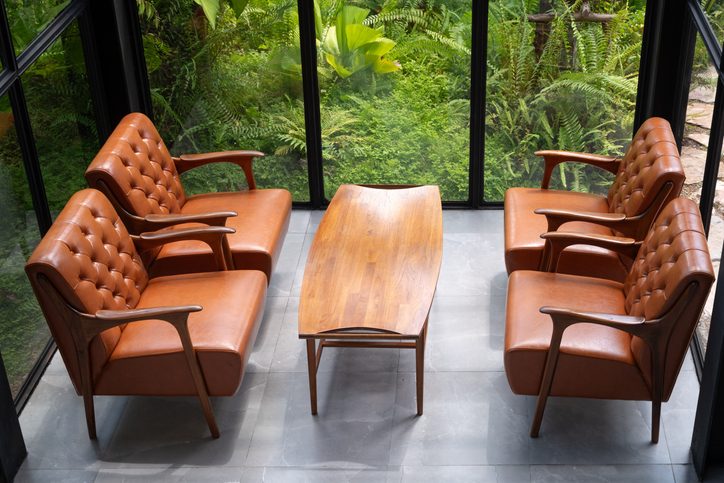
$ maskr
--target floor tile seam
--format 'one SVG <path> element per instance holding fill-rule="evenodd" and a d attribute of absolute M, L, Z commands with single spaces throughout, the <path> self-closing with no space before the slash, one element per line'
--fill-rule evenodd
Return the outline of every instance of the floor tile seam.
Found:
<path fill-rule="evenodd" d="M 302 208 L 294 208 L 293 206 L 292 210 L 291 210 L 293 214 L 294 212 L 301 213 L 306 213 L 308 214 L 307 219 L 307 221 L 303 231 L 298 231 L 300 232 L 294 231 L 289 231 L 289 233 L 300 233 L 304 234 L 309 228 L 311 221 L 311 214 L 314 210 Z"/>
<path fill-rule="evenodd" d="M 291 308 L 289 303 L 292 296 L 287 296 L 287 301 L 281 323 L 279 332 L 276 339 L 272 353 L 272 360 L 270 364 L 268 369 L 267 374 L 278 373 L 284 373 L 289 372 L 293 373 L 298 371 L 273 371 L 274 363 L 274 356 L 277 352 L 279 342 L 281 338 L 281 334 L 284 329 L 285 323 L 287 316 L 288 310 Z M 300 370 L 298 373 L 302 373 Z"/>
<path fill-rule="evenodd" d="M 269 379 L 267 375 L 264 385 L 264 390 L 261 396 L 260 401 L 260 405 L 256 412 L 256 417 L 249 436 L 248 440 L 248 444 L 243 458 L 244 464 L 242 467 L 247 467 L 246 462 L 248 459 L 249 455 L 257 428 L 259 422 L 259 418 L 262 413 L 263 409 L 263 404 L 265 399 L 266 393 L 269 387 Z"/>
<path fill-rule="evenodd" d="M 397 422 L 397 417 L 398 403 L 397 405 L 399 389 L 398 388 L 397 377 L 395 377 L 394 392 L 392 400 L 393 403 L 391 419 L 391 423 Z M 390 432 L 389 437 L 389 442 L 387 454 L 387 465 L 389 468 L 394 444 L 394 437 L 393 432 Z M 402 351 L 398 349 L 397 362 L 397 370 L 394 374 L 399 374 L 400 357 Z"/>
<path fill-rule="evenodd" d="M 263 371 L 258 371 L 255 373 L 269 374 L 273 365 L 274 359 L 274 354 L 276 353 L 277 347 L 281 333 L 284 327 L 284 322 L 289 306 L 289 295 L 284 297 L 278 297 L 281 298 L 285 298 L 284 308 L 281 315 L 281 320 L 279 325 L 279 329 L 276 334 L 274 341 L 273 347 L 271 351 L 271 360 L 267 369 Z M 253 356 L 253 350 L 252 353 Z"/>
<path fill-rule="evenodd" d="M 663 436 L 666 446 L 669 462 L 673 465 L 674 458 L 673 458 L 671 445 L 669 443 L 668 430 L 667 432 L 665 420 L 664 407 L 666 403 L 662 403 L 662 408 L 660 420 L 660 426 L 661 424 L 660 432 Z"/>
<path fill-rule="evenodd" d="M 306 238 L 307 234 L 305 233 L 300 233 L 300 235 L 303 235 L 302 242 L 298 255 L 296 258 L 296 262 L 294 265 L 295 269 L 299 267 L 299 260 L 304 250 L 304 245 L 306 241 Z M 292 286 L 293 284 L 293 277 L 292 279 Z M 295 274 L 296 274 L 296 270 L 295 270 Z"/>

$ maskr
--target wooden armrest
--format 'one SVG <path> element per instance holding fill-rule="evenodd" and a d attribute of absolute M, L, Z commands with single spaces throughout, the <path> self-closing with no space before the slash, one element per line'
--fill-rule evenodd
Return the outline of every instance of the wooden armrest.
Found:
<path fill-rule="evenodd" d="M 235 164 L 242 168 L 246 177 L 248 186 L 250 190 L 256 189 L 255 181 L 252 168 L 252 163 L 255 158 L 261 157 L 265 154 L 259 151 L 247 150 L 238 150 L 236 151 L 230 151 L 192 154 L 185 154 L 173 159 L 178 172 L 181 173 L 197 167 L 212 163 L 223 162 L 227 162 Z"/>
<path fill-rule="evenodd" d="M 225 226 L 226 222 L 228 218 L 238 216 L 238 213 L 234 211 L 221 211 L 217 212 L 213 212 L 190 214 L 150 214 L 143 217 L 143 220 L 149 224 L 148 228 L 153 230 L 167 227 L 179 224 L 188 223 L 201 223 L 212 226 Z"/>
<path fill-rule="evenodd" d="M 100 310 L 93 314 L 80 313 L 68 305 L 80 320 L 82 333 L 86 343 L 90 342 L 95 336 L 108 329 L 126 324 L 144 320 L 161 320 L 170 323 L 179 331 L 186 330 L 186 322 L 190 313 L 202 311 L 202 307 L 198 305 L 190 305 L 186 306 L 174 306 L 120 310 Z"/>
<path fill-rule="evenodd" d="M 555 232 L 559 227 L 565 223 L 574 221 L 591 223 L 601 225 L 617 231 L 628 232 L 626 225 L 630 222 L 625 215 L 621 213 L 593 212 L 580 212 L 568 210 L 540 208 L 534 210 L 534 214 L 545 215 L 548 223 L 547 232 Z"/>
<path fill-rule="evenodd" d="M 599 247 L 611 250 L 623 255 L 632 260 L 634 259 L 642 243 L 632 238 L 605 235 L 557 231 L 545 233 L 540 235 L 546 242 L 546 248 L 543 259 L 541 269 L 548 272 L 555 272 L 562 252 L 566 248 L 573 245 L 586 245 Z"/>
<path fill-rule="evenodd" d="M 95 313 L 96 319 L 111 322 L 128 323 L 141 320 L 156 319 L 171 315 L 171 316 L 201 311 L 202 307 L 198 305 L 189 305 L 187 306 L 173 306 L 120 310 L 100 310 Z"/>
<path fill-rule="evenodd" d="M 544 306 L 540 308 L 540 312 L 549 315 L 555 325 L 559 325 L 563 328 L 579 323 L 588 323 L 606 326 L 621 330 L 638 335 L 640 331 L 641 326 L 645 325 L 646 319 L 641 316 L 635 316 L 579 311 L 558 307 Z"/>
<path fill-rule="evenodd" d="M 558 317 L 567 317 L 575 320 L 576 324 L 581 323 L 623 326 L 628 327 L 640 325 L 646 323 L 646 318 L 636 315 L 609 314 L 598 312 L 589 312 L 573 310 L 560 307 L 553 307 L 546 305 L 540 308 L 540 313 Z"/>
<path fill-rule="evenodd" d="M 615 174 L 617 173 L 620 166 L 621 159 L 614 157 L 594 154 L 553 150 L 543 150 L 534 152 L 536 156 L 540 156 L 544 158 L 544 173 L 541 185 L 541 189 L 548 189 L 553 170 L 558 164 L 565 162 L 579 162 L 595 166 Z"/>
<path fill-rule="evenodd" d="M 221 270 L 233 269 L 232 256 L 226 235 L 236 233 L 234 228 L 222 226 L 207 226 L 203 227 L 179 229 L 169 229 L 152 232 L 148 232 L 142 233 L 138 236 L 132 236 L 140 252 L 169 243 L 190 240 L 197 240 L 205 243 L 210 246 L 213 252 L 217 267 Z"/>

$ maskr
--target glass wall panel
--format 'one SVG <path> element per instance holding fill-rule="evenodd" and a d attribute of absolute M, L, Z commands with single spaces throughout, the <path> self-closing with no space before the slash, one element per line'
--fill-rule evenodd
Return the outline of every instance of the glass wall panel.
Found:
<path fill-rule="evenodd" d="M 681 156 L 687 178 L 681 194 L 699 203 L 700 199 L 708 148 L 711 141 L 710 136 L 718 78 L 716 70 L 712 65 L 704 44 L 699 35 L 697 35 L 691 81 L 686 113 L 686 121 L 682 145 Z M 717 181 L 717 189 L 712 214 L 708 239 L 710 252 L 716 273 L 719 266 L 724 236 L 724 205 L 722 181 Z M 715 291 L 715 286 L 710 293 L 697 329 L 698 339 L 702 352 L 705 352 L 707 344 Z M 724 178 L 724 170 L 720 167 L 718 175 L 720 179 Z"/>
<path fill-rule="evenodd" d="M 468 198 L 471 33 L 472 1 L 442 0 L 434 2 L 405 1 L 387 2 L 375 0 L 349 1 L 319 0 L 316 16 L 323 152 L 326 197 L 331 198 L 341 183 L 392 184 L 438 184 L 444 200 L 464 200 Z"/>
<path fill-rule="evenodd" d="M 489 14 L 484 173 L 484 201 L 502 201 L 507 188 L 517 186 L 539 187 L 543 169 L 542 161 L 534 155 L 535 150 L 554 149 L 620 155 L 631 140 L 646 1 L 619 0 L 590 2 L 592 16 L 581 15 L 581 2 L 550 0 L 522 2 L 491 0 Z M 554 174 L 551 187 L 578 191 L 605 192 L 613 176 L 593 167 L 567 162 Z"/>
<path fill-rule="evenodd" d="M 13 395 L 17 395 L 19 389 L 49 339 L 48 329 L 24 272 L 24 265 L 39 239 L 39 231 L 34 213 L 15 130 L 13 116 L 7 96 L 1 96 L 0 101 L 0 212 L 3 222 L 3 228 L 0 232 L 0 348 Z"/>
<path fill-rule="evenodd" d="M 44 183 L 51 211 L 58 212 L 74 192 L 87 187 L 84 177 L 84 171 L 99 149 L 95 120 L 86 74 L 82 48 L 77 24 L 73 24 L 61 36 L 23 75 L 22 79 L 34 136 L 40 161 Z"/>
<path fill-rule="evenodd" d="M 6 7 L 14 46 L 16 53 L 20 53 L 45 27 L 52 20 L 70 3 L 70 0 L 7 0 L 3 2 Z"/>
<path fill-rule="evenodd" d="M 720 40 L 724 40 L 724 2 L 721 0 L 700 0 L 699 4 L 706 15 L 715 33 Z"/>
<path fill-rule="evenodd" d="M 724 247 L 724 168 L 720 160 L 719 174 L 716 186 L 716 191 L 710 224 L 708 239 L 708 244 L 715 274 L 717 274 L 720 266 L 722 251 Z M 716 290 L 716 286 L 719 280 L 715 280 L 714 284 L 710 292 L 697 328 L 697 337 L 702 353 L 705 353 L 707 348 L 710 325 Z"/>
<path fill-rule="evenodd" d="M 265 152 L 267 156 L 255 162 L 254 170 L 257 183 L 261 188 L 282 187 L 291 190 L 295 201 L 309 200 L 297 6 L 297 2 L 288 0 L 251 0 L 247 2 L 220 2 L 219 11 L 205 10 L 194 0 L 170 1 L 137 0 L 142 23 L 143 40 L 156 124 L 169 149 L 176 155 L 185 153 L 245 149 L 255 149 Z M 183 175 L 185 185 L 190 193 L 236 190 L 245 185 L 243 173 L 236 165 L 216 164 L 193 170 Z"/>

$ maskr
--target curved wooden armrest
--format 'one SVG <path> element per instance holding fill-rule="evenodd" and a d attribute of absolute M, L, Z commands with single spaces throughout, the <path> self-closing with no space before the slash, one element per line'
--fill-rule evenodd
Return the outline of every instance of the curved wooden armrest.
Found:
<path fill-rule="evenodd" d="M 248 186 L 250 190 L 256 189 L 255 181 L 252 168 L 252 163 L 255 158 L 263 157 L 264 153 L 252 150 L 239 150 L 235 151 L 230 151 L 192 154 L 185 154 L 173 159 L 178 172 L 182 173 L 191 169 L 211 163 L 223 162 L 227 162 L 235 164 L 242 168 L 246 177 Z"/>
<path fill-rule="evenodd" d="M 580 222 L 586 222 L 601 225 L 619 231 L 626 232 L 626 226 L 630 221 L 623 213 L 593 212 L 580 212 L 568 210 L 556 209 L 541 208 L 533 210 L 535 214 L 544 215 L 548 223 L 547 232 L 555 232 L 562 224 L 575 221 Z"/>
<path fill-rule="evenodd" d="M 587 323 L 606 326 L 624 331 L 638 336 L 646 322 L 646 318 L 639 316 L 633 316 L 616 314 L 600 313 L 581 311 L 577 311 L 565 308 L 546 306 L 540 307 L 540 312 L 549 315 L 555 325 L 564 330 L 570 326 L 579 323 Z"/>
<path fill-rule="evenodd" d="M 169 243 L 190 240 L 197 240 L 206 243 L 212 249 L 217 266 L 221 270 L 233 269 L 231 252 L 226 235 L 236 233 L 234 228 L 222 226 L 205 226 L 196 228 L 172 229 L 141 233 L 139 236 L 132 236 L 139 251 L 143 251 Z"/>
<path fill-rule="evenodd" d="M 220 211 L 214 212 L 188 214 L 150 214 L 143 217 L 143 220 L 148 224 L 147 228 L 153 230 L 167 227 L 179 224 L 188 223 L 202 223 L 211 226 L 225 226 L 226 222 L 228 218 L 238 216 L 238 213 L 234 211 Z"/>
<path fill-rule="evenodd" d="M 617 173 L 620 166 L 621 159 L 609 156 L 585 153 L 554 150 L 543 150 L 534 152 L 536 156 L 540 156 L 544 158 L 544 173 L 541 185 L 541 189 L 548 189 L 553 170 L 558 164 L 565 162 L 579 162 L 595 166 L 615 174 Z"/>
<path fill-rule="evenodd" d="M 117 310 L 99 310 L 94 315 L 96 319 L 111 322 L 128 323 L 143 320 L 163 318 L 169 316 L 176 316 L 201 311 L 203 308 L 199 305 L 189 305 L 185 306 L 169 306 L 137 309 Z"/>
<path fill-rule="evenodd" d="M 205 239 L 218 239 L 225 235 L 236 233 L 235 229 L 231 227 L 207 226 L 206 227 L 190 228 L 166 230 L 162 230 L 153 232 L 147 232 L 141 233 L 138 237 L 141 242 L 145 242 L 155 246 L 176 241 L 193 240 L 205 241 Z"/>
<path fill-rule="evenodd" d="M 540 235 L 546 242 L 547 250 L 544 250 L 544 259 L 541 269 L 548 272 L 555 272 L 562 252 L 566 248 L 573 245 L 586 245 L 599 247 L 614 251 L 632 260 L 634 259 L 642 243 L 632 238 L 604 235 L 557 231 L 545 233 Z"/>
<path fill-rule="evenodd" d="M 85 314 L 72 309 L 80 319 L 82 333 L 86 343 L 90 342 L 95 336 L 108 329 L 126 324 L 144 320 L 160 320 L 168 322 L 179 330 L 185 330 L 185 326 L 190 313 L 202 311 L 202 307 L 198 305 L 189 305 L 187 306 L 171 306 L 136 309 L 114 310 L 100 310 L 93 314 Z"/>

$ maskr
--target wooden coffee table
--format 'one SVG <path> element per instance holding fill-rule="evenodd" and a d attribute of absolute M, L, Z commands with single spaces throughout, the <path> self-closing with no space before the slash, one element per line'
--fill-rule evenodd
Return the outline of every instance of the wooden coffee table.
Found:
<path fill-rule="evenodd" d="M 440 194 L 437 186 L 400 187 L 341 185 L 323 217 L 311 247 L 305 269 L 299 308 L 299 338 L 306 339 L 312 415 L 317 413 L 316 375 L 323 349 L 329 347 L 407 348 L 416 350 L 417 414 L 423 413 L 424 353 L 428 316 L 437 284 L 442 256 L 442 215 Z"/>

